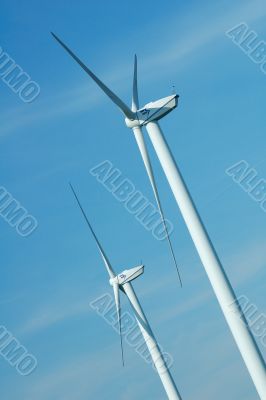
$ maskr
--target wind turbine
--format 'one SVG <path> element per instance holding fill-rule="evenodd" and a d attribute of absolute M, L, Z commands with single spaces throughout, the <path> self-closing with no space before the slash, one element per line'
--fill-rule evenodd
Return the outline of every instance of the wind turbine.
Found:
<path fill-rule="evenodd" d="M 172 191 L 203 265 L 223 313 L 250 375 L 261 399 L 266 400 L 266 368 L 264 360 L 250 329 L 233 289 L 216 252 L 187 187 L 161 129 L 158 121 L 177 107 L 179 96 L 175 94 L 147 104 L 139 109 L 138 101 L 137 78 L 137 64 L 135 56 L 132 110 L 101 81 L 95 75 L 57 36 L 53 34 L 55 38 L 116 105 L 124 113 L 126 125 L 132 129 L 137 139 L 148 174 L 154 190 L 154 181 L 149 159 L 142 132 L 142 127 L 145 126 L 156 153 L 166 176 Z"/>
<path fill-rule="evenodd" d="M 109 282 L 114 291 L 114 298 L 116 307 L 118 324 L 119 329 L 123 366 L 124 364 L 123 347 L 122 343 L 121 324 L 120 290 L 126 295 L 134 313 L 136 320 L 152 358 L 155 367 L 158 373 L 169 400 L 182 400 L 181 396 L 178 391 L 170 372 L 158 345 L 148 321 L 132 286 L 132 281 L 144 273 L 144 265 L 140 265 L 131 269 L 127 269 L 117 275 L 114 271 L 92 227 L 82 206 L 72 185 L 69 184 L 76 199 L 80 209 L 91 232 L 95 240 L 109 276 Z"/>
<path fill-rule="evenodd" d="M 140 119 L 142 114 L 145 115 L 146 111 L 144 110 L 139 110 L 141 115 L 138 114 L 139 105 L 137 83 L 137 59 L 135 55 L 133 87 L 132 107 L 131 111 L 128 106 L 117 96 L 101 81 L 94 75 L 90 69 L 85 66 L 83 62 L 52 32 L 53 36 L 90 76 L 115 104 L 116 104 L 126 117 L 127 126 L 131 127 L 134 133 L 142 158 L 149 178 L 156 201 L 163 224 L 171 255 L 177 272 L 181 288 L 182 286 L 182 282 L 181 277 L 174 252 L 166 222 L 158 191 L 155 180 L 151 163 L 141 129 L 139 124 L 132 124 L 137 115 Z M 176 94 L 175 96 L 170 96 L 168 99 L 177 98 Z"/>

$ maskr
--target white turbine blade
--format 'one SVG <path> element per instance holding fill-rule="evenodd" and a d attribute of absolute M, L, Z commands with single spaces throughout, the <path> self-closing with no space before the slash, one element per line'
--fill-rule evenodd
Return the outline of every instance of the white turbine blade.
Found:
<path fill-rule="evenodd" d="M 140 127 L 134 127 L 133 130 L 139 149 L 146 169 L 149 178 L 155 197 L 164 227 L 167 236 L 167 240 L 169 245 L 170 250 L 177 272 L 181 287 L 182 287 L 182 282 L 179 270 L 171 241 L 169 235 L 168 229 L 165 220 L 164 214 L 160 200 L 154 176 L 152 167 L 144 139 L 142 131 Z"/>
<path fill-rule="evenodd" d="M 90 223 L 84 210 L 81 205 L 81 204 L 71 183 L 69 183 L 69 184 L 74 195 L 81 211 L 92 234 L 96 242 L 98 248 L 103 260 L 110 278 L 114 278 L 116 276 L 108 259 L 104 252 L 104 251 Z"/>
<path fill-rule="evenodd" d="M 132 104 L 131 110 L 132 109 L 133 112 L 136 112 L 139 108 L 138 90 L 137 77 L 137 57 L 135 54 L 134 61 L 134 69 L 133 86 Z"/>
<path fill-rule="evenodd" d="M 135 118 L 135 115 L 125 103 L 114 93 L 88 68 L 63 42 L 53 33 L 51 32 L 52 35 L 61 45 L 71 56 L 83 69 L 96 83 L 104 92 L 120 109 L 126 117 L 132 120 L 136 119 Z"/>
<path fill-rule="evenodd" d="M 114 281 L 113 283 L 114 295 L 116 307 L 118 324 L 119 329 L 120 341 L 121 351 L 122 363 L 124 367 L 124 360 L 123 343 L 121 331 L 121 310 L 120 303 L 119 288 L 119 283 Z"/>

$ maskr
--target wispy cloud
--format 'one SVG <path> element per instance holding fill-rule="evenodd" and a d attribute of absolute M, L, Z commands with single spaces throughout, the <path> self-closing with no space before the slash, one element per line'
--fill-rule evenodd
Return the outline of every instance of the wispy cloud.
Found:
<path fill-rule="evenodd" d="M 225 37 L 225 31 L 244 20 L 250 23 L 255 22 L 266 15 L 266 4 L 260 0 L 256 0 L 254 1 L 246 1 L 236 5 L 232 4 L 229 14 L 227 9 L 223 14 L 218 15 L 214 13 L 207 23 L 205 17 L 202 22 L 200 22 L 197 15 L 189 15 L 191 27 L 191 22 L 195 17 L 195 28 L 186 32 L 182 35 L 183 32 L 179 32 L 177 36 L 172 32 L 172 37 L 176 36 L 176 40 L 167 41 L 165 37 L 163 38 L 162 43 L 165 44 L 166 42 L 171 43 L 165 49 L 165 45 L 160 48 L 160 42 L 158 45 L 158 53 L 151 56 L 147 59 L 145 61 L 144 69 L 151 70 L 152 66 L 163 66 L 185 58 L 192 54 L 192 55 L 199 49 L 205 46 L 208 51 L 208 44 L 217 38 L 224 39 Z"/>
<path fill-rule="evenodd" d="M 212 298 L 212 294 L 211 290 L 207 290 L 209 291 L 204 291 L 201 293 L 197 294 L 186 300 L 180 303 L 168 308 L 158 319 L 157 322 L 160 323 L 164 323 L 167 321 L 181 317 L 182 314 L 186 314 L 190 312 L 194 312 L 197 310 L 209 300 Z"/>
<path fill-rule="evenodd" d="M 228 254 L 225 258 L 224 266 L 227 273 L 229 275 L 234 287 L 240 287 L 245 284 L 246 284 L 261 271 L 265 268 L 266 264 L 265 242 L 256 242 L 252 243 L 248 243 L 240 247 L 236 248 L 234 254 Z M 179 318 L 184 314 L 192 313 L 196 312 L 209 301 L 214 301 L 215 296 L 210 285 L 208 289 L 198 289 L 203 287 L 199 277 L 197 277 L 196 281 L 190 283 L 190 293 L 189 298 L 187 295 L 176 303 L 177 304 L 168 305 L 167 310 L 159 314 L 159 316 L 156 320 L 158 324 L 173 320 Z M 171 288 L 172 290 L 174 283 L 173 281 L 169 276 L 164 279 L 150 284 L 148 289 L 142 292 L 143 296 L 154 294 L 163 288 L 167 291 Z M 195 291 L 192 290 L 194 286 Z"/>
<path fill-rule="evenodd" d="M 80 315 L 90 314 L 89 301 L 88 297 L 81 297 L 78 301 L 72 302 L 68 299 L 60 300 L 56 299 L 51 303 L 37 307 L 29 318 L 23 324 L 18 330 L 21 334 L 34 334 L 39 331 L 41 331 L 67 320 L 74 318 Z M 235 286 L 240 286 L 246 283 L 266 266 L 265 242 L 258 243 L 257 241 L 254 243 L 244 245 L 236 249 L 234 253 L 225 257 L 225 268 Z M 189 297 L 186 296 L 176 304 L 168 305 L 167 310 L 162 313 L 156 320 L 158 324 L 178 318 L 185 314 L 196 312 L 201 307 L 209 301 L 215 298 L 211 288 L 199 290 L 201 286 L 200 277 L 198 276 L 194 282 L 190 281 L 190 293 Z M 178 286 L 171 276 L 167 276 L 163 279 L 155 280 L 139 292 L 139 298 L 151 297 L 164 288 L 167 292 L 170 287 L 172 291 Z M 193 287 L 195 287 L 195 294 L 193 294 Z M 97 293 L 101 293 L 99 288 Z M 104 286 L 101 287 L 103 292 Z"/>
<path fill-rule="evenodd" d="M 245 370 L 239 358 L 236 362 L 231 349 L 236 349 L 233 341 L 229 333 L 220 332 L 220 324 L 226 324 L 218 318 L 204 321 L 194 326 L 192 331 L 185 331 L 173 335 L 166 347 L 175 349 L 175 368 L 179 371 L 177 377 L 182 383 L 191 398 L 197 395 L 201 398 L 215 398 L 223 386 L 231 382 L 232 390 L 232 399 L 246 390 L 246 385 L 242 390 L 237 382 L 241 382 L 242 377 L 247 382 L 247 387 L 252 387 Z M 102 381 L 107 385 L 119 379 L 119 373 L 113 374 L 114 358 L 118 359 L 116 337 L 111 345 L 97 348 L 88 357 L 79 355 L 71 359 L 67 366 L 60 363 L 48 372 L 43 370 L 41 374 L 35 378 L 31 385 L 26 385 L 23 392 L 28 399 L 36 399 L 43 400 L 48 398 L 52 400 L 63 394 L 65 400 L 72 400 L 73 396 L 77 400 L 83 400 L 86 396 L 95 397 L 103 394 L 103 400 L 108 392 L 102 388 Z M 36 309 L 33 314 L 20 329 L 20 333 L 29 334 L 37 333 L 62 322 L 90 312 L 88 305 L 88 299 L 80 297 L 73 305 L 70 300 L 63 303 L 59 306 L 56 300 L 49 304 Z M 232 256 L 227 256 L 236 272 L 235 283 L 241 284 L 259 271 L 265 260 L 264 246 L 262 242 L 260 245 L 243 246 L 244 251 L 239 247 Z M 189 298 L 185 298 L 179 303 L 174 304 L 162 313 L 158 310 L 156 321 L 156 330 L 160 330 L 160 326 L 166 326 L 171 320 L 182 321 L 182 315 L 198 315 L 199 308 L 209 301 L 214 301 L 214 296 L 211 290 L 197 289 L 196 293 Z M 193 355 L 194 369 L 204 361 L 204 368 L 194 376 L 194 387 L 187 387 L 189 372 L 180 368 L 180 364 L 186 353 L 180 350 L 187 347 L 187 354 Z M 121 390 L 121 400 L 131 400 L 149 391 L 147 382 L 140 381 L 133 396 L 131 386 L 128 387 L 128 391 Z M 129 358 L 126 372 L 120 372 L 127 375 L 134 371 L 134 377 L 138 376 L 136 371 L 142 371 L 142 366 L 135 359 Z M 159 289 L 159 283 L 155 281 L 154 285 L 150 285 L 149 296 Z M 242 276 L 239 266 L 243 265 L 243 259 L 249 272 Z M 254 259 L 259 255 L 254 269 Z M 211 378 L 206 381 L 206 374 Z M 205 385 L 200 385 L 201 379 Z M 166 282 L 159 282 L 164 286 Z M 198 281 L 192 284 L 197 285 Z M 141 296 L 145 295 L 144 291 Z"/>
<path fill-rule="evenodd" d="M 252 23 L 266 15 L 266 4 L 258 0 L 252 2 L 248 1 L 239 6 L 230 9 L 230 14 L 219 15 L 216 19 L 210 18 L 209 23 L 195 24 L 195 29 L 176 34 L 176 36 L 179 40 L 173 42 L 168 40 L 169 33 L 165 36 L 161 35 L 161 44 L 157 42 L 157 52 L 142 59 L 142 70 L 145 80 L 154 80 L 155 78 L 151 73 L 155 65 L 162 68 L 163 72 L 163 67 L 194 54 L 196 50 L 207 45 L 218 37 L 222 38 L 225 31 L 235 24 L 241 19 Z M 93 107 L 99 104 L 105 99 L 101 92 L 93 85 L 88 84 L 88 87 L 75 87 L 64 91 L 59 94 L 54 92 L 48 97 L 42 100 L 42 95 L 39 100 L 28 107 L 24 105 L 15 109 L 6 110 L 1 117 L 1 131 L 0 136 L 5 136 L 24 127 L 65 116 L 87 111 Z M 125 67 L 124 61 L 119 65 L 123 64 L 123 68 L 119 69 L 110 70 L 108 65 L 108 74 L 102 78 L 110 83 L 110 87 L 116 87 L 118 92 L 123 90 L 128 89 L 128 82 L 131 81 L 131 66 Z M 168 42 L 168 48 L 164 45 Z"/>
<path fill-rule="evenodd" d="M 265 269 L 266 263 L 266 254 L 265 250 L 266 246 L 266 242 L 262 240 L 247 244 L 240 248 L 233 254 L 231 256 L 227 257 L 226 264 L 228 267 L 227 269 L 230 274 L 232 280 L 238 287 L 246 283 L 254 277 L 261 271 Z"/>
<path fill-rule="evenodd" d="M 113 362 L 114 358 L 116 355 L 116 350 L 115 346 L 111 346 L 111 347 L 100 350 L 95 354 L 88 356 L 85 355 L 74 357 L 70 363 L 54 367 L 51 371 L 44 373 L 33 382 L 31 386 L 26 388 L 26 397 L 31 400 L 38 398 L 39 400 L 48 399 L 55 399 L 59 396 L 67 400 L 71 400 L 74 398 L 78 400 L 90 397 L 102 387 L 103 377 L 106 385 L 112 376 Z M 108 351 L 108 357 L 105 355 Z"/>
<path fill-rule="evenodd" d="M 89 314 L 90 311 L 88 298 L 85 298 L 74 303 L 67 301 L 60 305 L 57 303 L 39 307 L 28 320 L 25 321 L 22 326 L 17 329 L 20 334 L 33 334 L 39 331 L 44 330 L 59 323 L 83 314 Z"/>
<path fill-rule="evenodd" d="M 30 400 L 36 399 L 41 400 L 49 399 L 54 400 L 61 398 L 65 400 L 79 400 L 97 398 L 104 400 L 109 399 L 109 391 L 105 388 L 113 386 L 121 387 L 121 395 L 115 399 L 126 400 L 133 400 L 139 397 L 148 390 L 147 385 L 149 378 L 144 379 L 134 379 L 131 384 L 125 377 L 134 372 L 135 377 L 141 377 L 142 366 L 143 360 L 139 360 L 139 356 L 131 356 L 127 353 L 127 365 L 125 369 L 121 368 L 117 342 L 109 346 L 103 346 L 93 353 L 82 355 L 78 355 L 72 358 L 69 363 L 59 364 L 36 378 L 33 382 L 22 390 L 24 397 Z M 117 360 L 117 367 L 114 372 L 114 360 Z M 149 365 L 152 375 L 154 372 Z"/>
<path fill-rule="evenodd" d="M 12 297 L 6 297 L 1 299 L 0 297 L 0 305 L 4 305 L 9 304 L 15 302 L 16 302 L 24 296 L 22 295 L 17 294 Z"/>
<path fill-rule="evenodd" d="M 99 92 L 88 92 L 88 88 L 74 88 L 52 96 L 52 97 L 42 100 L 41 96 L 39 102 L 34 103 L 29 107 L 25 105 L 12 110 L 7 110 L 2 116 L 2 123 L 0 136 L 4 136 L 24 127 L 45 121 L 68 115 L 69 113 L 73 114 L 87 110 L 100 102 L 101 98 Z M 13 118 L 15 114 L 17 118 Z"/>

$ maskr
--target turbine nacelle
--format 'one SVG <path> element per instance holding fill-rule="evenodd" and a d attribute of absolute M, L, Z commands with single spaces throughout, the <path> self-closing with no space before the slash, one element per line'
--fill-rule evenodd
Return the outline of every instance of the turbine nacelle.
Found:
<path fill-rule="evenodd" d="M 128 128 L 133 128 L 139 126 L 145 125 L 149 122 L 156 120 L 157 121 L 162 118 L 177 107 L 179 95 L 174 94 L 149 103 L 140 109 L 137 110 L 135 114 L 137 118 L 133 119 L 125 118 L 125 122 Z"/>
<path fill-rule="evenodd" d="M 142 274 L 143 274 L 144 270 L 144 265 L 140 265 L 140 266 L 135 267 L 128 270 L 125 270 L 121 273 L 115 277 L 110 279 L 109 281 L 111 286 L 112 286 L 115 284 L 122 285 L 124 284 L 132 281 Z"/>

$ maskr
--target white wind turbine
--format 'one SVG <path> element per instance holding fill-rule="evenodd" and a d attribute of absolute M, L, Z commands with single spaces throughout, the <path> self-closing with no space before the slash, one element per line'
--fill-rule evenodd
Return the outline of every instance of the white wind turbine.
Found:
<path fill-rule="evenodd" d="M 266 366 L 260 351 L 252 334 L 237 298 L 212 243 L 173 156 L 159 125 L 158 121 L 177 107 L 178 95 L 172 95 L 147 104 L 139 109 L 138 101 L 137 78 L 137 64 L 135 59 L 133 93 L 132 110 L 100 80 L 95 75 L 57 36 L 53 34 L 55 38 L 118 107 L 124 113 L 126 125 L 133 130 L 158 203 L 158 195 L 150 163 L 141 128 L 145 126 L 156 153 L 166 176 L 180 210 L 211 284 L 224 315 L 254 384 L 261 399 L 266 400 Z"/>
<path fill-rule="evenodd" d="M 168 368 L 167 364 L 159 347 L 146 317 L 134 290 L 131 282 L 138 277 L 144 272 L 144 265 L 140 265 L 136 267 L 124 271 L 117 275 L 115 273 L 99 241 L 75 192 L 75 191 L 70 183 L 70 186 L 79 206 L 89 228 L 95 240 L 109 276 L 109 281 L 113 288 L 114 292 L 114 297 L 116 308 L 119 331 L 123 365 L 124 365 L 123 346 L 122 342 L 121 325 L 120 291 L 123 292 L 128 299 L 130 303 L 135 316 L 136 320 L 144 339 L 149 351 L 155 367 L 158 373 L 169 400 L 182 400 L 181 396 L 178 391 L 174 381 Z"/>
<path fill-rule="evenodd" d="M 84 65 L 81 61 L 56 35 L 52 33 L 53 36 L 81 66 L 92 78 L 114 103 L 118 106 L 125 116 L 127 125 L 132 128 L 141 154 L 143 161 L 145 165 L 152 188 L 160 214 L 164 227 L 171 255 L 177 272 L 181 288 L 182 286 L 182 281 L 176 259 L 173 249 L 164 215 L 155 180 L 152 167 L 140 126 L 139 124 L 131 124 L 136 117 L 136 113 L 139 107 L 137 83 L 137 59 L 135 55 L 134 77 L 133 86 L 132 111 L 131 111 L 125 103 L 120 99 L 102 82 Z M 169 107 L 173 99 L 178 97 L 175 95 L 161 100 L 169 100 Z M 140 113 L 144 113 L 144 110 L 140 110 Z M 139 114 L 137 118 L 141 118 Z"/>

